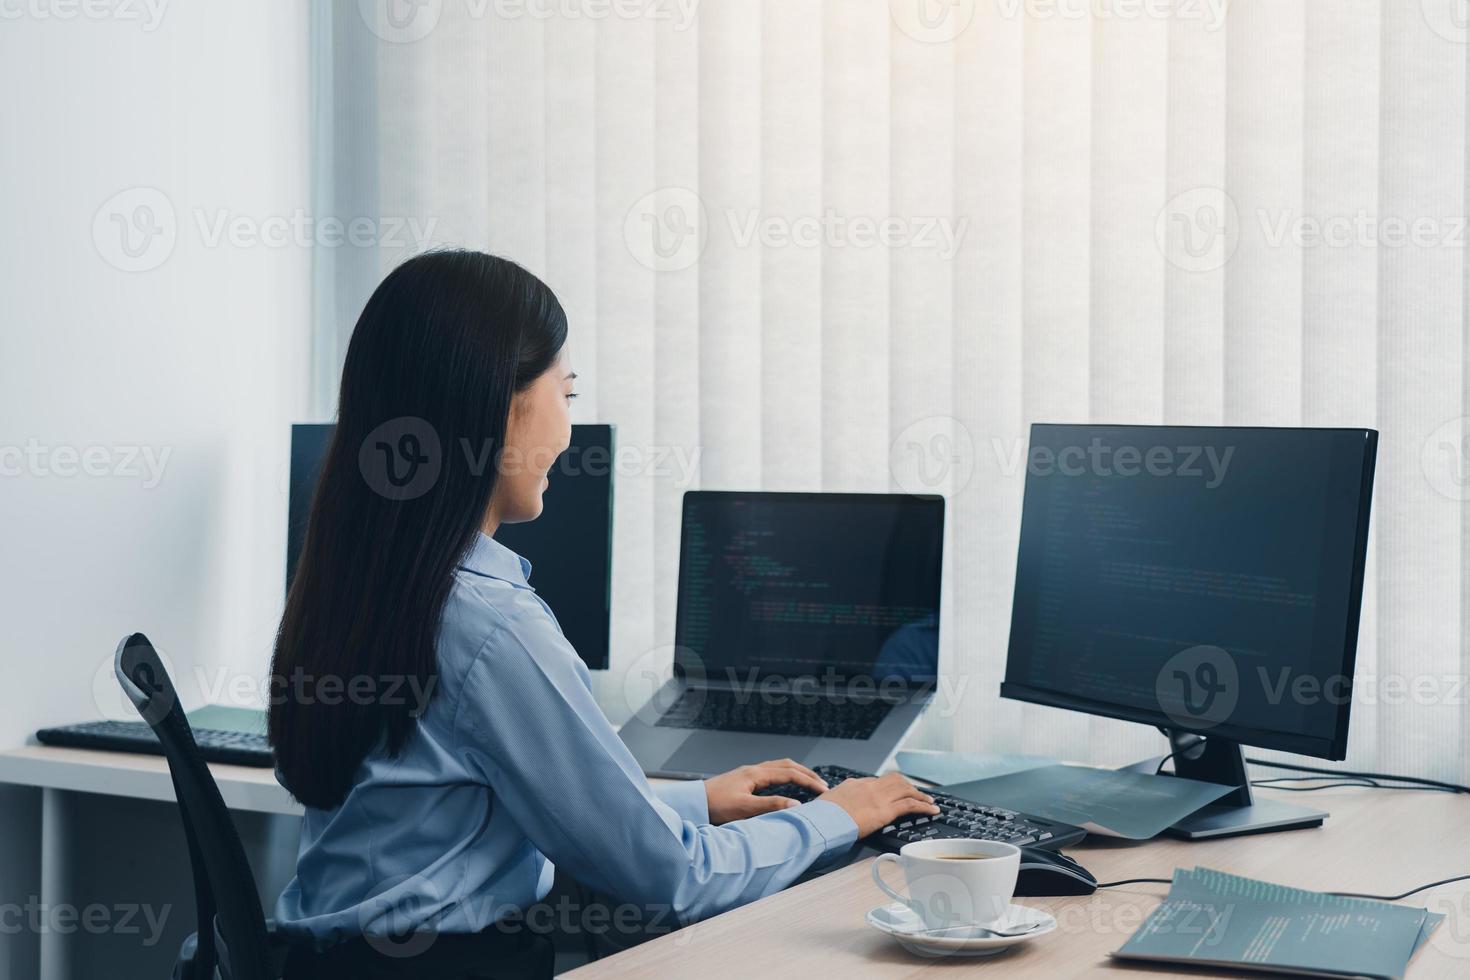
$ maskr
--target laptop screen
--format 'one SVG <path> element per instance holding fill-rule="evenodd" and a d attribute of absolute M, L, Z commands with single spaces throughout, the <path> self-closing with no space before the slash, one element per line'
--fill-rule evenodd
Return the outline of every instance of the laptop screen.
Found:
<path fill-rule="evenodd" d="M 931 683 L 937 678 L 944 502 L 941 497 L 867 494 L 766 493 L 692 491 L 684 496 L 676 633 L 676 663 L 689 678 L 747 684 L 766 678 L 815 678 L 821 685 L 870 683 L 898 686 Z"/>

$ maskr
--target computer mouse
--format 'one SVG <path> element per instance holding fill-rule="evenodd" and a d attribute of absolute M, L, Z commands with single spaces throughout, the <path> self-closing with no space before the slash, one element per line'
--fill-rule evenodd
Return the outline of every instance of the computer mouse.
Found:
<path fill-rule="evenodd" d="M 1044 896 L 1089 895 L 1096 890 L 1097 882 L 1095 877 L 1077 862 L 1061 853 L 1033 847 L 1021 847 L 1019 871 L 1015 895 L 1020 896 Z"/>

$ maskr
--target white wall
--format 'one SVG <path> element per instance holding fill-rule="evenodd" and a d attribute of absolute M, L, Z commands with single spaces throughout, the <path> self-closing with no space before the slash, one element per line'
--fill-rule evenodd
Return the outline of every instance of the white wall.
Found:
<path fill-rule="evenodd" d="M 197 224 L 222 210 L 254 227 L 265 219 L 309 212 L 308 7 L 290 0 L 214 3 L 161 0 L 83 9 L 68 0 L 6 0 L 0 3 L 0 620 L 0 748 L 20 745 L 37 726 L 98 716 L 93 681 L 125 631 L 145 630 L 186 674 L 196 663 L 264 676 L 282 592 L 288 423 L 307 411 L 311 254 L 301 245 L 209 244 Z M 114 209 L 127 218 L 138 201 L 155 204 L 155 225 L 175 229 L 141 254 L 147 271 L 122 271 Z M 23 795 L 0 798 L 0 864 L 32 849 Z M 167 455 L 160 481 L 122 471 L 134 446 Z M 56 475 L 79 462 L 67 454 L 93 447 L 92 469 L 108 475 Z M 104 208 L 113 196 L 137 187 L 156 188 L 167 202 L 125 197 Z"/>
<path fill-rule="evenodd" d="M 5 558 L 0 563 L 0 615 L 4 661 L 29 682 L 0 685 L 0 745 L 17 744 L 38 725 L 93 715 L 92 678 L 124 631 L 146 630 L 177 663 L 229 663 L 262 675 L 282 592 L 288 426 L 307 409 L 311 257 L 306 247 L 208 241 L 216 217 L 225 213 L 252 228 L 309 210 L 307 11 L 304 4 L 272 0 L 245 4 L 168 3 L 156 28 L 121 20 L 0 19 L 0 276 L 0 448 L 0 506 Z M 154 221 L 177 229 L 171 254 L 163 237 L 141 259 L 168 256 L 154 269 L 129 272 L 114 267 L 120 233 L 107 206 L 94 236 L 94 218 L 113 195 L 140 187 L 157 188 L 167 199 Z M 111 466 L 122 466 L 132 447 L 145 447 L 166 463 L 155 487 L 147 475 L 58 476 L 57 447 L 101 446 Z M 49 449 L 35 464 L 25 456 L 31 442 Z M 30 7 L 0 5 L 6 16 Z M 125 219 L 134 200 L 118 202 Z"/>

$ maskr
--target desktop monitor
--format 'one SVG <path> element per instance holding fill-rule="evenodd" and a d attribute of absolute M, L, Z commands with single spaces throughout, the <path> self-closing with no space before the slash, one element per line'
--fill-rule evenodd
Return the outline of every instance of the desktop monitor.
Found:
<path fill-rule="evenodd" d="M 533 563 L 531 583 L 553 611 L 568 641 L 590 669 L 606 669 L 609 662 L 614 440 L 613 425 L 573 425 L 570 447 L 555 463 L 544 498 L 544 516 L 533 522 L 501 525 L 494 538 Z M 299 424 L 292 427 L 286 582 L 289 588 L 300 553 L 315 486 L 335 427 L 330 424 Z"/>
<path fill-rule="evenodd" d="M 1345 758 L 1377 436 L 1366 429 L 1040 425 L 1031 428 L 1009 645 L 1001 696 L 1158 726 L 1170 735 L 1176 773 L 1239 787 L 1219 810 L 1252 804 L 1240 743 L 1338 760 Z M 1264 814 L 1216 814 L 1212 826 L 1223 834 L 1245 820 L 1258 830 Z"/>

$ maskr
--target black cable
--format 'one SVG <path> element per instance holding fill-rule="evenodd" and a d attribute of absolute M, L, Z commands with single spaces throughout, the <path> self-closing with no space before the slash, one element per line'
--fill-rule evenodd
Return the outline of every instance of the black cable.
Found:
<path fill-rule="evenodd" d="M 1175 746 L 1172 751 L 1161 759 L 1155 771 L 1154 775 L 1162 775 L 1165 764 L 1175 759 L 1178 754 L 1195 748 L 1206 740 L 1200 736 L 1193 736 L 1191 741 L 1184 744 L 1176 744 L 1173 736 L 1167 728 L 1156 726 L 1157 730 L 1170 741 L 1171 746 Z"/>
<path fill-rule="evenodd" d="M 1336 779 L 1336 776 L 1267 776 L 1266 779 L 1251 779 L 1251 786 L 1262 786 L 1268 783 L 1311 783 L 1326 779 Z M 1371 784 L 1373 780 L 1367 779 L 1362 781 Z"/>
<path fill-rule="evenodd" d="M 1385 901 L 1396 901 L 1435 887 L 1442 885 L 1465 880 L 1470 880 L 1470 874 L 1464 874 L 1423 885 L 1397 895 L 1389 896 L 1344 892 L 1331 892 L 1330 894 L 1340 897 L 1356 898 Z"/>
<path fill-rule="evenodd" d="M 1319 781 L 1338 778 L 1334 776 L 1292 776 L 1270 777 L 1251 781 L 1251 785 L 1267 785 L 1282 782 L 1298 782 Z M 1371 783 L 1371 780 L 1363 780 L 1364 783 Z M 1381 785 L 1376 783 L 1372 785 Z"/>
<path fill-rule="evenodd" d="M 1319 776 L 1283 777 L 1251 781 L 1251 785 L 1296 792 L 1303 792 L 1342 787 L 1375 788 L 1390 790 L 1420 790 L 1470 794 L 1470 787 L 1417 777 L 1327 769 L 1266 761 L 1247 758 L 1247 763 L 1264 767 L 1323 774 Z M 1339 782 L 1310 787 L 1290 787 L 1275 785 L 1280 782 L 1309 780 L 1335 778 L 1358 780 L 1353 782 Z M 1161 760 L 1155 771 L 1155 775 L 1162 775 L 1164 766 L 1178 753 L 1170 753 Z M 1377 780 L 1387 780 L 1411 785 L 1395 786 L 1382 784 Z"/>
<path fill-rule="evenodd" d="M 1251 785 L 1284 791 L 1303 792 L 1314 791 L 1338 787 L 1374 788 L 1378 789 L 1423 792 L 1443 792 L 1456 793 L 1453 789 L 1430 786 L 1410 785 L 1386 785 L 1371 779 L 1358 779 L 1328 783 L 1321 785 L 1302 787 L 1282 786 L 1276 784 L 1284 782 L 1320 781 L 1335 778 L 1323 776 L 1278 777 L 1251 781 Z"/>
<path fill-rule="evenodd" d="M 1351 782 L 1335 782 L 1314 786 L 1284 786 L 1268 785 L 1266 788 L 1290 792 L 1307 792 L 1337 788 L 1406 789 L 1420 791 L 1433 791 L 1428 788 L 1412 787 L 1386 787 L 1379 784 L 1370 782 L 1353 781 Z M 1251 785 L 1262 785 L 1257 782 Z"/>
<path fill-rule="evenodd" d="M 1470 786 L 1462 785 L 1418 777 L 1329 769 L 1269 761 L 1246 757 L 1246 763 L 1263 767 L 1319 774 L 1330 776 L 1412 783 L 1438 788 L 1457 793 L 1470 794 Z"/>
<path fill-rule="evenodd" d="M 1353 898 L 1384 901 L 1398 901 L 1423 891 L 1443 885 L 1470 879 L 1470 874 L 1465 874 L 1422 885 L 1397 895 L 1377 895 L 1347 892 L 1330 892 L 1324 893 L 1337 897 Z M 1172 879 L 1152 878 L 1134 878 L 1098 884 L 1097 889 L 1116 887 L 1123 885 L 1139 883 L 1149 883 L 1172 884 Z"/>

